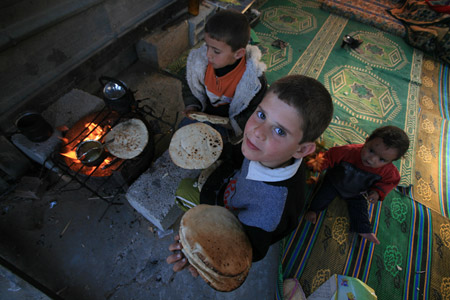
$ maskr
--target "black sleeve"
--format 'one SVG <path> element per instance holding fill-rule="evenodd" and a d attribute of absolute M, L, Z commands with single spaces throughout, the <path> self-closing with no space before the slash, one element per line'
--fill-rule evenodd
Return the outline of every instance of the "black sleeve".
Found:
<path fill-rule="evenodd" d="M 289 191 L 282 216 L 280 222 L 275 230 L 272 235 L 272 244 L 282 239 L 291 233 L 298 226 L 299 220 L 302 214 L 304 214 L 306 207 L 305 189 L 306 185 L 306 163 L 302 162 L 297 173 L 293 177 L 288 180 Z"/>
<path fill-rule="evenodd" d="M 224 146 L 220 159 L 224 162 L 210 175 L 202 188 L 200 195 L 200 203 L 203 204 L 218 205 L 223 206 L 223 194 L 230 178 L 235 174 L 237 170 L 241 168 L 244 156 L 241 151 L 241 144 L 233 145 L 227 142 Z"/>
<path fill-rule="evenodd" d="M 272 233 L 257 227 L 248 226 L 244 224 L 242 224 L 252 246 L 253 255 L 252 262 L 256 262 L 264 258 L 267 254 L 268 250 L 272 243 Z"/>

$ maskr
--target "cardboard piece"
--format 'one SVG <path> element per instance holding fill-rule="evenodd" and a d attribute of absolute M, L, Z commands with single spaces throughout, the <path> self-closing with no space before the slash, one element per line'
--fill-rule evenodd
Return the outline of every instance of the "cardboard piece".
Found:
<path fill-rule="evenodd" d="M 324 283 L 306 299 L 309 300 L 373 300 L 377 299 L 377 297 L 374 290 L 366 284 L 360 280 L 356 278 L 348 276 L 334 274 Z"/>

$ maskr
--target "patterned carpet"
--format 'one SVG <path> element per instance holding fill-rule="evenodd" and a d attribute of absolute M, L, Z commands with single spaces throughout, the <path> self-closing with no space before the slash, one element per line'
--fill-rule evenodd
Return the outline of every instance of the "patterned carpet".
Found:
<path fill-rule="evenodd" d="M 334 15 L 320 9 L 320 1 L 279 0 L 265 2 L 260 8 L 261 14 L 259 23 L 254 29 L 260 40 L 259 46 L 268 67 L 267 76 L 269 83 L 287 74 L 303 74 L 318 79 L 326 86 L 332 95 L 335 106 L 335 115 L 330 126 L 322 137 L 326 147 L 351 143 L 362 143 L 372 130 L 383 125 L 390 124 L 403 128 L 411 138 L 411 146 L 405 158 L 396 164 L 402 174 L 401 189 L 392 192 L 384 201 L 370 207 L 371 219 L 381 244 L 375 246 L 348 232 L 348 213 L 340 198 L 335 199 L 328 209 L 321 214 L 319 220 L 315 226 L 302 219 L 295 233 L 283 241 L 279 286 L 285 278 L 298 278 L 306 294 L 310 294 L 333 274 L 342 274 L 359 278 L 374 289 L 379 299 L 450 299 L 450 203 L 448 189 L 450 147 L 448 122 L 449 118 L 449 68 L 426 57 L 421 52 L 407 45 L 402 38 L 379 30 L 364 24 Z M 358 52 L 347 47 L 341 48 L 342 39 L 346 33 L 363 41 Z M 272 43 L 279 39 L 289 44 L 283 49 L 273 47 Z M 276 298 L 282 299 L 282 291 L 279 287 Z"/>

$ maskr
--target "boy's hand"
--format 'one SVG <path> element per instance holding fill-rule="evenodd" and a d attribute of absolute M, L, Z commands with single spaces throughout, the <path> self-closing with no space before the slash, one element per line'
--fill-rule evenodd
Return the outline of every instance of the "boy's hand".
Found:
<path fill-rule="evenodd" d="M 367 197 L 370 203 L 377 203 L 377 202 L 379 199 L 379 195 L 376 191 L 372 190 L 370 192 L 369 190 L 368 196 L 369 197 Z"/>
<path fill-rule="evenodd" d="M 190 265 L 188 261 L 184 255 L 181 251 L 182 246 L 180 242 L 179 241 L 179 234 L 174 237 L 175 242 L 173 244 L 169 245 L 169 250 L 173 252 L 173 254 L 167 257 L 166 262 L 169 264 L 174 264 L 173 266 L 173 270 L 174 272 L 178 272 L 182 270 L 187 267 L 193 277 L 197 277 L 199 275 L 197 270 L 192 266 Z"/>
<path fill-rule="evenodd" d="M 187 117 L 189 117 L 189 113 L 192 112 L 198 111 L 198 107 L 196 106 L 191 106 L 193 105 L 189 106 L 185 107 L 185 108 L 182 112 L 183 115 Z"/>

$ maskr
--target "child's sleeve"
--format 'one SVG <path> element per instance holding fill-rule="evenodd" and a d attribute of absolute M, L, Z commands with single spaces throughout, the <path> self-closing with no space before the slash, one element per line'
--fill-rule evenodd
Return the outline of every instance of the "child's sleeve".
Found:
<path fill-rule="evenodd" d="M 345 150 L 341 147 L 333 147 L 326 151 L 325 153 L 323 162 L 321 166 L 321 171 L 323 171 L 331 167 L 332 167 L 341 161 L 345 152 L 344 153 Z"/>
<path fill-rule="evenodd" d="M 191 90 L 188 84 L 186 79 L 184 78 L 182 81 L 182 92 L 183 100 L 185 107 L 192 106 L 193 106 L 197 107 L 199 111 L 203 109 L 202 108 L 200 101 L 193 95 Z"/>
<path fill-rule="evenodd" d="M 263 230 L 263 229 L 242 224 L 252 246 L 253 256 L 252 261 L 255 262 L 260 260 L 265 257 L 272 242 L 272 233 Z"/>
<path fill-rule="evenodd" d="M 376 191 L 379 195 L 380 196 L 379 201 L 383 201 L 387 194 L 393 190 L 399 183 L 401 178 L 400 173 L 399 173 L 397 168 L 393 165 L 391 165 L 391 167 L 387 169 L 387 171 L 382 174 L 382 179 L 374 184 L 374 186 L 370 189 Z"/>

